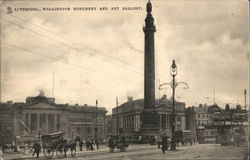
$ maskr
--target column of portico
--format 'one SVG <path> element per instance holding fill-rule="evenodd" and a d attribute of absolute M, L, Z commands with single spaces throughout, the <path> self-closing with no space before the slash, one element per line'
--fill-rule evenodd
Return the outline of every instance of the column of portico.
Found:
<path fill-rule="evenodd" d="M 160 114 L 160 119 L 159 126 L 160 124 L 159 128 L 161 132 L 162 126 L 162 114 Z"/>
<path fill-rule="evenodd" d="M 168 126 L 169 120 L 168 119 L 168 115 L 166 113 L 165 117 L 166 115 L 166 132 L 168 130 Z"/>
<path fill-rule="evenodd" d="M 22 119 L 19 120 L 23 121 L 24 125 L 25 123 L 25 119 L 26 113 L 24 111 L 23 114 Z M 19 123 L 22 127 L 21 126 L 23 132 L 24 129 L 25 131 L 25 126 L 23 126 L 23 125 Z"/>
<path fill-rule="evenodd" d="M 37 116 L 37 129 L 40 129 L 40 113 L 38 113 Z"/>
<path fill-rule="evenodd" d="M 28 115 L 28 127 L 31 132 L 31 113 L 26 114 Z"/>
<path fill-rule="evenodd" d="M 136 115 L 133 115 L 133 120 L 134 118 L 133 125 L 133 131 L 137 130 L 136 129 Z"/>
<path fill-rule="evenodd" d="M 49 131 L 49 125 L 48 118 L 48 114 L 45 114 L 45 121 L 46 127 L 45 125 L 46 130 L 45 128 L 47 134 Z"/>
<path fill-rule="evenodd" d="M 57 114 L 55 114 L 54 117 L 54 131 L 57 132 L 58 131 L 57 128 Z"/>

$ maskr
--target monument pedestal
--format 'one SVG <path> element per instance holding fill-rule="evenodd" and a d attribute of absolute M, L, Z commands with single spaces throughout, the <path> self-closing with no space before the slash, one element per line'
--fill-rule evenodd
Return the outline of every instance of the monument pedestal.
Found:
<path fill-rule="evenodd" d="M 144 109 L 141 114 L 142 125 L 140 130 L 143 136 L 144 135 L 154 135 L 158 132 L 159 128 L 158 123 L 158 116 L 156 111 L 153 107 L 152 109 Z"/>

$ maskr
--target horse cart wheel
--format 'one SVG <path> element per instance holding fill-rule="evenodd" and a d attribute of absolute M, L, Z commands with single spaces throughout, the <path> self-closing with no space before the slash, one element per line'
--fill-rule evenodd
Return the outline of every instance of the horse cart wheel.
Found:
<path fill-rule="evenodd" d="M 43 151 L 44 156 L 48 159 L 51 159 L 52 158 L 54 154 L 54 150 L 51 148 L 44 148 Z"/>
<path fill-rule="evenodd" d="M 58 158 L 60 159 L 64 157 L 64 152 L 65 148 L 64 144 L 60 143 L 62 144 L 58 144 L 56 148 L 56 153 Z"/>

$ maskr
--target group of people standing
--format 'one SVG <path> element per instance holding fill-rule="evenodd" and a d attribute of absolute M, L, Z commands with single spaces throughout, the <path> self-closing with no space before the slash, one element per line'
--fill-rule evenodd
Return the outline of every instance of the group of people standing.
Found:
<path fill-rule="evenodd" d="M 97 151 L 99 148 L 99 144 L 97 138 L 96 140 L 92 139 L 87 139 L 86 142 L 86 150 L 89 151 L 93 151 L 94 150 L 94 146 L 95 144 Z M 79 150 L 82 151 L 83 149 L 83 144 L 84 144 L 83 140 L 80 140 L 79 143 Z"/>

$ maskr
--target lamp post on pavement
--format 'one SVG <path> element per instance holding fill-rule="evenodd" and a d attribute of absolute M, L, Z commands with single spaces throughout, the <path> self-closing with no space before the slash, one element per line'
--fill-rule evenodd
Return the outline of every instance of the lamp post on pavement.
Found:
<path fill-rule="evenodd" d="M 172 82 L 168 83 L 164 83 L 159 86 L 159 90 L 163 85 L 167 85 L 171 86 L 172 90 L 173 105 L 172 120 L 172 134 L 171 149 L 172 151 L 176 150 L 175 133 L 175 88 L 180 84 L 185 84 L 187 87 L 188 89 L 188 84 L 184 82 L 176 82 L 175 77 L 177 74 L 177 66 L 175 62 L 175 59 L 174 61 L 173 59 L 172 64 L 170 68 L 170 74 L 172 77 Z"/>
<path fill-rule="evenodd" d="M 170 74 L 172 77 L 173 78 L 172 83 L 172 92 L 173 96 L 172 94 L 173 98 L 172 96 L 173 100 L 173 106 L 172 121 L 172 135 L 171 148 L 172 152 L 174 150 L 176 150 L 175 135 L 175 86 L 176 88 L 175 83 L 175 77 L 177 74 L 177 67 L 175 63 L 175 60 L 173 60 L 172 63 L 170 70 Z"/>
<path fill-rule="evenodd" d="M 98 100 L 96 100 L 96 104 L 95 113 L 95 141 L 97 141 L 97 116 L 98 104 Z"/>

